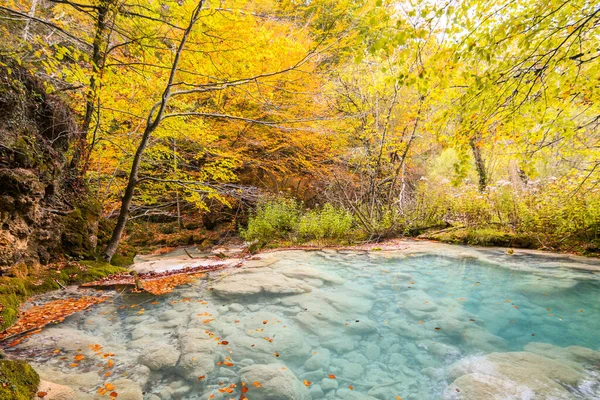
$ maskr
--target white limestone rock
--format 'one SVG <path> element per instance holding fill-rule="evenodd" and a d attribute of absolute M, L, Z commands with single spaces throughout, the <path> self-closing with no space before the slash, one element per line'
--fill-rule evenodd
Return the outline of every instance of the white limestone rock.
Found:
<path fill-rule="evenodd" d="M 257 388 L 248 384 L 249 390 L 246 395 L 249 399 L 256 400 L 310 400 L 311 396 L 306 386 L 296 378 L 296 376 L 287 368 L 283 369 L 281 364 L 258 364 L 240 369 L 240 374 L 241 380 L 245 382 L 260 382 L 263 387 Z"/>

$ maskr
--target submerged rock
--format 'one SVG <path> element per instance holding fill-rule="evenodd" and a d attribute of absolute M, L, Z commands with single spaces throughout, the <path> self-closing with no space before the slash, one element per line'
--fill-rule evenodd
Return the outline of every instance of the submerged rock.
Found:
<path fill-rule="evenodd" d="M 485 356 L 467 358 L 459 361 L 449 368 L 449 376 L 454 380 L 444 393 L 443 398 L 448 400 L 455 399 L 516 399 L 569 399 L 573 397 L 566 387 L 575 388 L 586 380 L 586 371 L 580 366 L 558 361 L 553 359 L 528 352 L 510 352 L 508 353 L 492 353 Z"/>
<path fill-rule="evenodd" d="M 330 358 L 331 354 L 329 350 L 324 348 L 320 348 L 304 363 L 304 368 L 309 371 L 321 369 L 327 369 L 330 364 Z"/>
<path fill-rule="evenodd" d="M 175 366 L 179 358 L 180 353 L 179 353 L 178 349 L 173 346 L 165 344 L 154 344 L 151 348 L 147 348 L 147 352 L 141 354 L 138 359 L 138 362 L 155 371 L 170 368 Z"/>
<path fill-rule="evenodd" d="M 248 269 L 232 274 L 215 284 L 212 288 L 213 292 L 219 296 L 229 298 L 237 296 L 243 296 L 263 294 L 272 294 L 287 295 L 303 293 L 311 291 L 313 287 L 301 280 L 288 277 L 282 274 L 270 270 Z"/>
<path fill-rule="evenodd" d="M 61 385 L 47 381 L 41 380 L 38 388 L 37 393 L 42 394 L 46 394 L 42 397 L 36 396 L 35 399 L 54 400 L 78 400 L 77 393 L 71 388 L 67 386 Z"/>
<path fill-rule="evenodd" d="M 176 371 L 179 375 L 191 382 L 197 382 L 198 377 L 205 376 L 214 371 L 217 352 L 217 342 L 208 335 L 205 330 L 197 329 L 181 330 L 179 337 L 179 343 L 181 350 L 181 355 L 177 364 Z"/>
<path fill-rule="evenodd" d="M 269 364 L 265 365 L 254 365 L 240 369 L 241 380 L 245 382 L 258 382 L 263 386 L 257 389 L 250 384 L 247 397 L 253 400 L 307 400 L 311 399 L 311 395 L 305 385 L 297 379 L 295 375 L 288 369 L 279 364 Z"/>

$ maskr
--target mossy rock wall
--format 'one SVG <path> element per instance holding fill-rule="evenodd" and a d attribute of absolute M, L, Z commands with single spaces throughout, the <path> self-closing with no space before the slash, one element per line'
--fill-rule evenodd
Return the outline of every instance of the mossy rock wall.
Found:
<path fill-rule="evenodd" d="M 48 95 L 42 82 L 12 60 L 0 56 L 0 274 L 9 267 L 20 263 L 28 265 L 44 264 L 60 259 L 63 253 L 82 259 L 93 254 L 96 243 L 97 222 L 101 207 L 88 194 L 82 180 L 69 166 L 69 150 L 78 129 L 73 114 L 58 96 Z"/>
<path fill-rule="evenodd" d="M 29 400 L 33 398 L 36 392 L 40 382 L 39 376 L 30 365 L 23 361 L 0 360 L 0 400 Z"/>

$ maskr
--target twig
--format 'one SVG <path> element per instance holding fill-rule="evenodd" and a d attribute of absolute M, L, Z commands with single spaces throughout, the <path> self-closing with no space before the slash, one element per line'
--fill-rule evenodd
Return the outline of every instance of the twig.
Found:
<path fill-rule="evenodd" d="M 193 257 L 188 251 L 185 247 L 183 249 L 187 256 L 191 258 L 192 259 L 197 259 L 197 257 Z"/>

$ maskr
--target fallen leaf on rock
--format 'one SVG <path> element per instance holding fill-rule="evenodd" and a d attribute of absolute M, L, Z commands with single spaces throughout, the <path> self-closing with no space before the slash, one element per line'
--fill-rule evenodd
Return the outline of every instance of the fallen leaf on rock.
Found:
<path fill-rule="evenodd" d="M 227 267 L 227 264 L 217 264 L 204 266 L 188 267 L 176 270 L 161 272 L 151 272 L 138 274 L 134 276 L 127 272 L 110 275 L 101 279 L 80 285 L 83 287 L 100 287 L 120 285 L 131 286 L 135 288 L 140 286 L 146 291 L 156 295 L 159 295 L 171 292 L 176 287 L 188 283 L 195 279 L 203 276 L 206 272 L 215 271 Z M 242 266 L 239 262 L 235 267 Z M 188 298 L 183 301 L 190 301 Z"/>
<path fill-rule="evenodd" d="M 307 380 L 304 380 L 303 382 L 306 387 L 308 387 L 313 383 Z"/>
<path fill-rule="evenodd" d="M 332 379 L 336 379 L 336 376 L 334 374 L 330 374 L 329 373 L 328 378 Z"/>
<path fill-rule="evenodd" d="M 350 385 L 347 387 L 351 390 L 354 390 L 354 387 L 351 385 Z"/>
<path fill-rule="evenodd" d="M 256 387 L 257 388 L 261 388 L 262 386 L 262 384 L 260 382 L 256 381 L 251 383 L 253 384 L 252 385 Z"/>
<path fill-rule="evenodd" d="M 106 383 L 105 386 L 107 390 L 111 391 L 115 389 L 115 386 L 114 385 L 110 383 Z"/>
<path fill-rule="evenodd" d="M 41 398 L 45 397 L 48 393 L 46 392 L 41 391 L 37 393 L 37 396 Z"/>
<path fill-rule="evenodd" d="M 77 361 L 80 361 L 84 359 L 85 358 L 82 354 L 78 354 L 73 358 Z"/>
<path fill-rule="evenodd" d="M 41 328 L 52 322 L 62 321 L 65 317 L 88 308 L 93 305 L 106 301 L 109 297 L 87 297 L 85 296 L 77 299 L 71 298 L 55 300 L 42 305 L 32 307 L 22 313 L 16 323 L 8 329 L 0 333 L 0 341 L 10 337 Z M 16 341 L 9 345 L 13 345 Z"/>
<path fill-rule="evenodd" d="M 89 345 L 88 348 L 97 353 L 101 351 L 102 350 L 102 346 L 99 344 L 92 344 L 94 345 Z"/>

